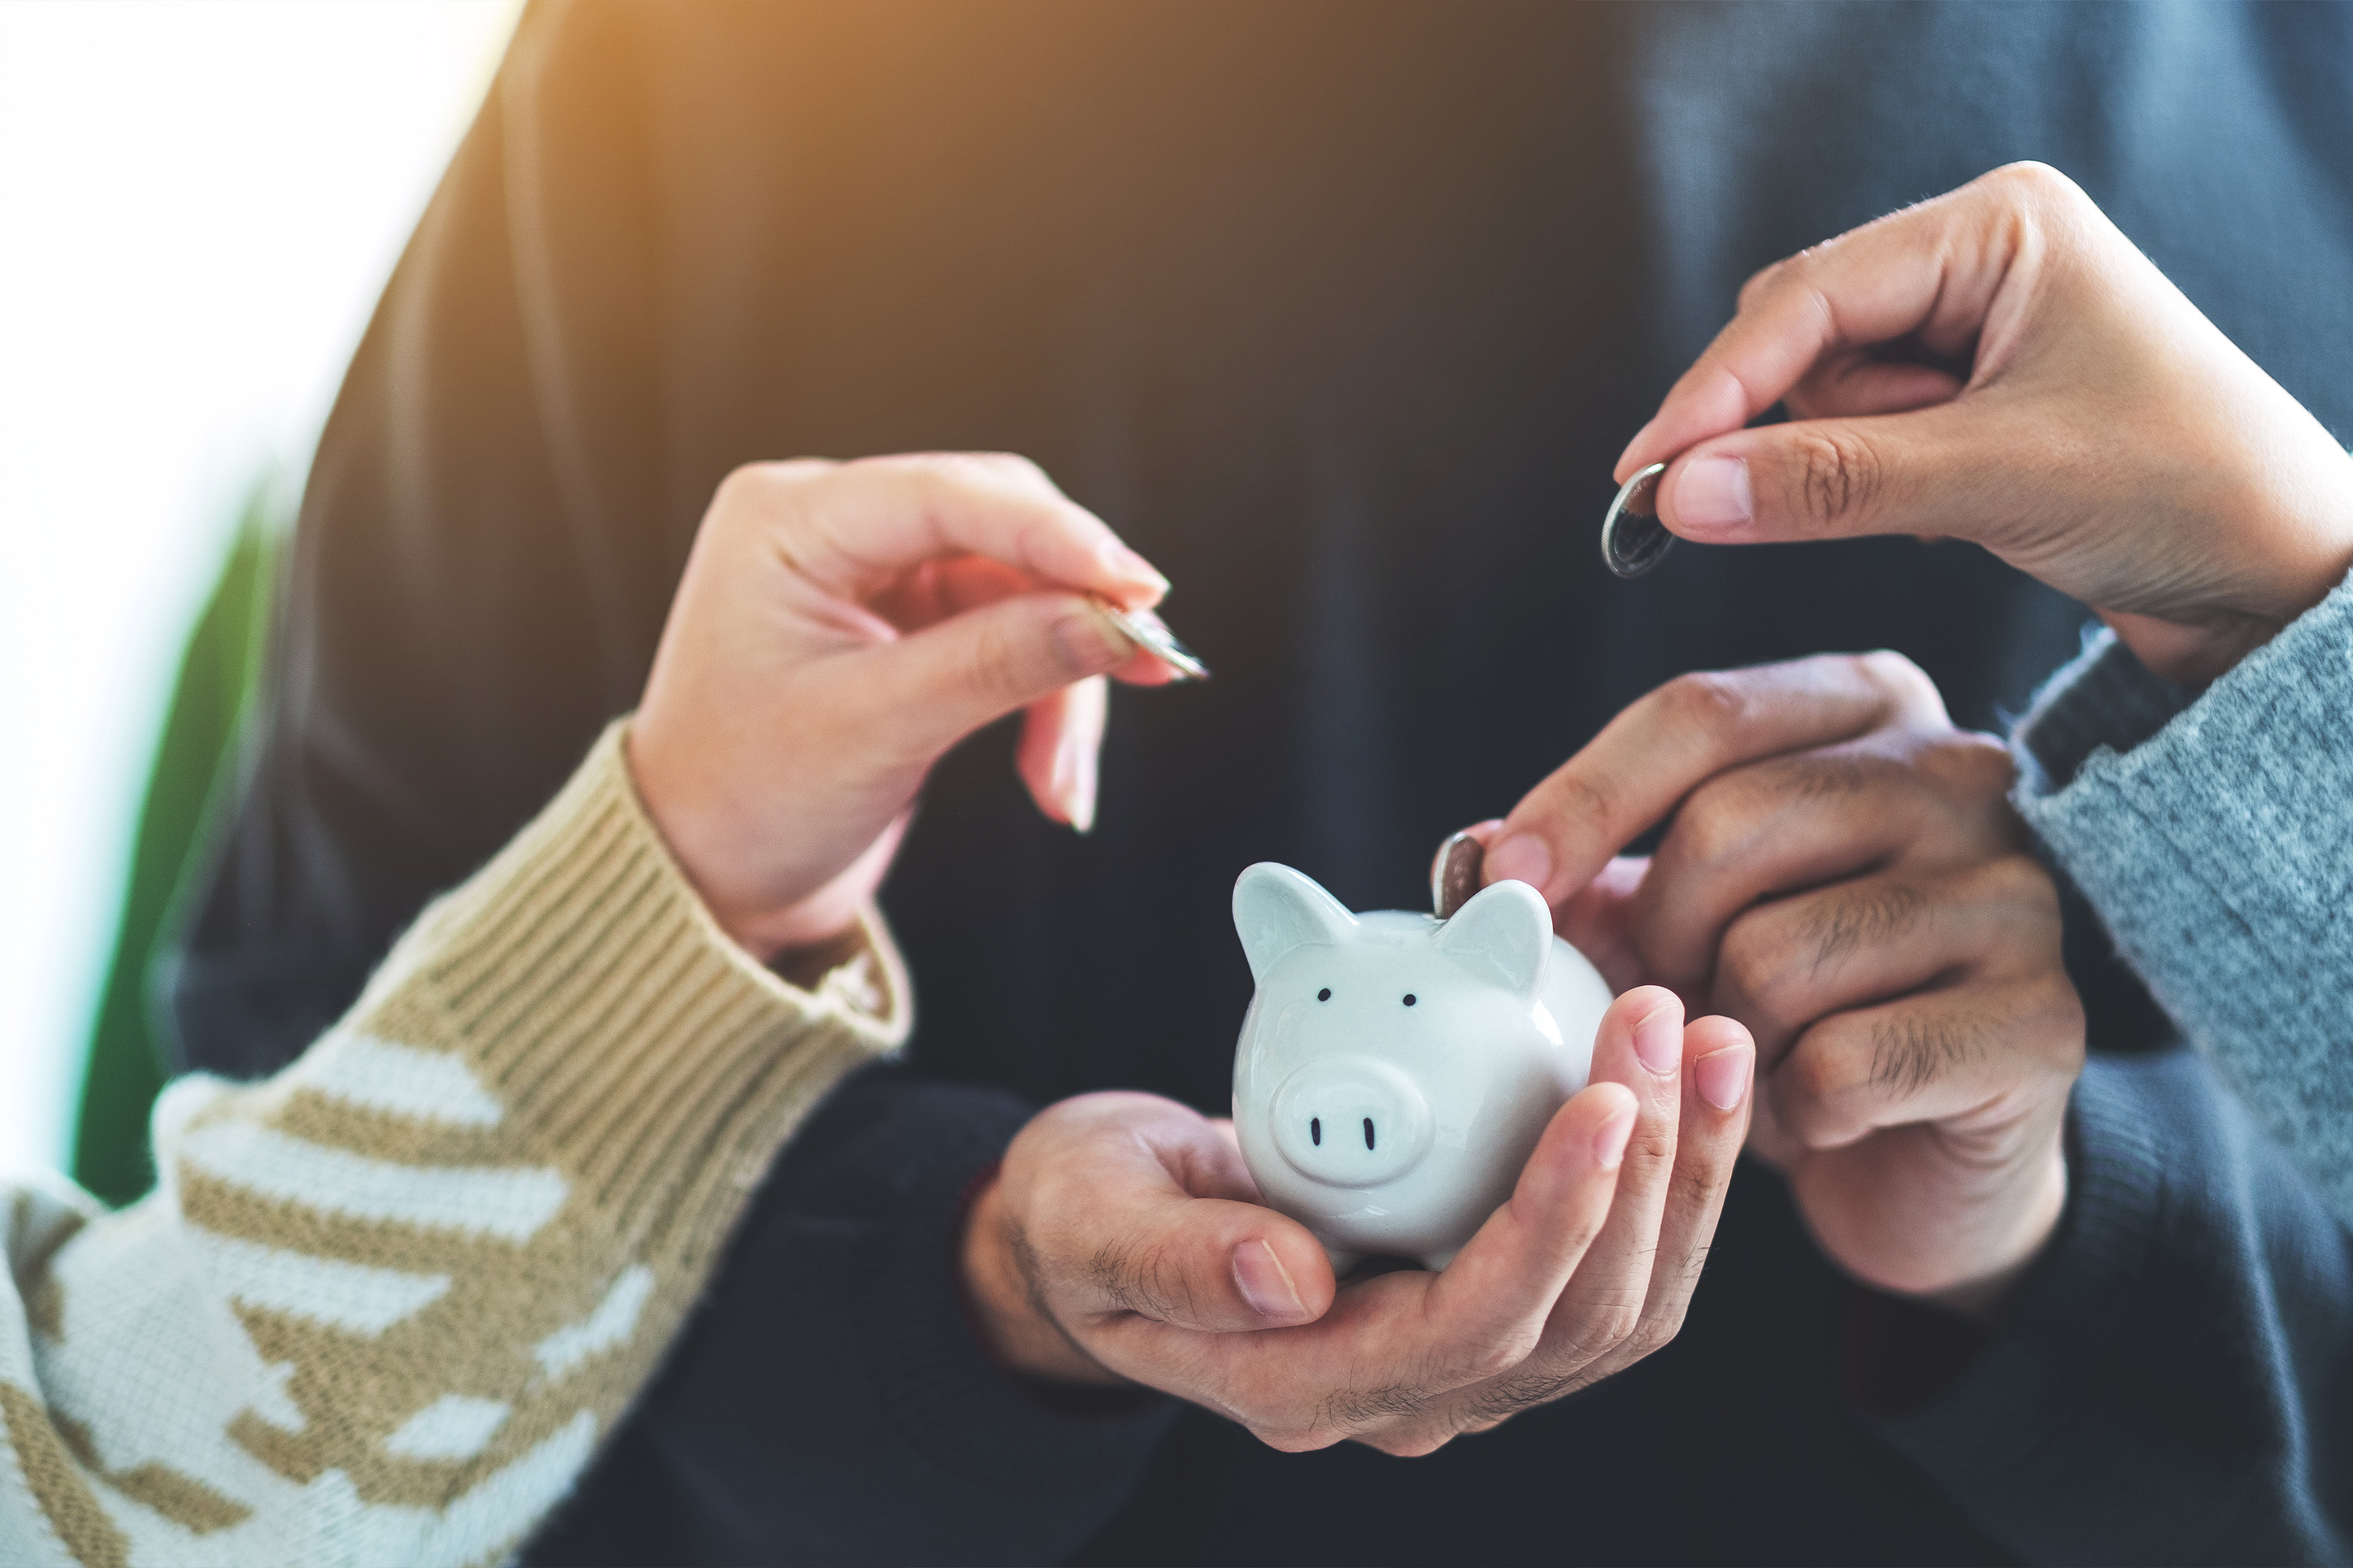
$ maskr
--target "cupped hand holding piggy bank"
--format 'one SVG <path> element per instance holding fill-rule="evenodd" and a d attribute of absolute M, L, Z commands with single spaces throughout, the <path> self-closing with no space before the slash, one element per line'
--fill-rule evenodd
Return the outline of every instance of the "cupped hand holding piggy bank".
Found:
<path fill-rule="evenodd" d="M 1244 1157 L 1268 1204 L 1308 1226 L 1343 1275 L 1366 1255 L 1397 1256 L 1441 1269 L 1507 1197 L 1554 1112 L 1588 1080 L 1595 1034 L 1611 1001 L 1610 988 L 1586 958 L 1556 936 L 1544 897 L 1524 882 L 1501 881 L 1477 893 L 1448 921 L 1405 911 L 1351 912 L 1309 878 L 1287 867 L 1264 862 L 1247 868 L 1234 889 L 1234 918 L 1257 987 L 1237 1048 L 1233 1121 Z"/>

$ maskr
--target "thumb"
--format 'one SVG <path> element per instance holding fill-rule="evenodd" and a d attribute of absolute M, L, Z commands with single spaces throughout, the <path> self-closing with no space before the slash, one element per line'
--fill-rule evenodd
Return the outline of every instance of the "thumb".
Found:
<path fill-rule="evenodd" d="M 2016 450 L 1983 405 L 1942 404 L 1910 412 L 1862 417 L 1806 420 L 1746 430 L 1704 443 L 1675 461 L 1659 485 L 1659 517 L 1674 533 L 1697 542 L 1723 544 L 1800 542 L 1896 533 L 1978 540 L 2018 508 L 2020 482 L 2001 463 L 2003 449 Z"/>
<path fill-rule="evenodd" d="M 1132 1212 L 1122 1240 L 1097 1256 L 1091 1283 L 1095 1312 L 1136 1315 L 1177 1328 L 1215 1332 L 1241 1332 L 1311 1322 L 1328 1310 L 1336 1288 L 1328 1258 L 1314 1237 L 1296 1222 L 1259 1205 L 1227 1199 L 1180 1197 L 1169 1194 Z"/>
<path fill-rule="evenodd" d="M 1031 1229 L 1032 1254 L 1067 1312 L 1093 1319 L 1138 1317 L 1184 1329 L 1226 1333 L 1295 1325 L 1322 1317 L 1337 1289 L 1324 1248 L 1302 1224 L 1253 1201 L 1259 1193 L 1228 1130 L 1185 1108 L 1131 1094 L 1103 1094 L 1067 1102 L 1045 1114 L 1085 1123 L 1085 1157 L 1070 1163 Z"/>
<path fill-rule="evenodd" d="M 870 733 L 899 762 L 925 765 L 972 731 L 1063 689 L 1113 668 L 1135 654 L 1136 648 L 1090 600 L 1068 593 L 1040 592 L 1020 595 L 962 613 L 896 639 L 841 656 L 844 690 L 852 691 L 871 719 Z"/>

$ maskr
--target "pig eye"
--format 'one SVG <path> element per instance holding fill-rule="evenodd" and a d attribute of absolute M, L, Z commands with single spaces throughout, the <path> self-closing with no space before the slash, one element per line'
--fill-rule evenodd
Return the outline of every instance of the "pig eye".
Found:
<path fill-rule="evenodd" d="M 1417 1003 L 1417 996 L 1412 994 L 1406 994 L 1403 997 L 1403 1005 L 1409 1007 L 1414 1006 Z"/>
<path fill-rule="evenodd" d="M 1330 989 L 1326 987 L 1319 990 L 1316 999 L 1320 1002 L 1329 1001 L 1332 994 Z"/>

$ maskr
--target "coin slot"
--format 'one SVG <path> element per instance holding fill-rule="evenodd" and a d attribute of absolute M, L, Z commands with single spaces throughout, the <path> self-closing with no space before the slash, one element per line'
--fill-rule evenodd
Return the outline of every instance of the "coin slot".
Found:
<path fill-rule="evenodd" d="M 1376 1144 L 1375 1122 L 1368 1117 L 1363 1120 L 1363 1130 L 1366 1147 L 1369 1151 L 1375 1150 Z"/>
<path fill-rule="evenodd" d="M 1320 1118 L 1311 1119 L 1311 1138 L 1314 1144 L 1320 1147 L 1321 1143 L 1321 1126 Z"/>

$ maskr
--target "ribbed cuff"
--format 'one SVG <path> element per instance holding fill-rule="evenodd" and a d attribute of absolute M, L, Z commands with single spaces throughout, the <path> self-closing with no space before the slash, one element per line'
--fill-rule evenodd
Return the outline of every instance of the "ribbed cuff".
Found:
<path fill-rule="evenodd" d="M 694 1266 L 710 1258 L 790 1125 L 851 1066 L 893 1048 L 907 1034 L 911 1014 L 903 970 L 877 917 L 866 916 L 871 986 L 823 984 L 814 993 L 789 985 L 726 938 L 700 900 L 639 803 L 625 761 L 625 721 L 609 728 L 558 797 L 479 874 L 427 910 L 372 982 L 345 1030 L 372 1036 L 446 1039 L 497 1103 L 502 1144 L 560 1166 L 628 1247 Z"/>
<path fill-rule="evenodd" d="M 2345 702 L 2353 690 L 2353 584 L 2340 587 L 2126 753 L 2087 753 L 2057 792 L 2021 793 L 2021 806 L 2116 925 L 2120 912 L 2103 893 L 2139 880 L 2152 858 L 2176 862 L 2260 928 L 2275 912 L 2301 921 L 2315 931 L 2330 927 L 2353 887 L 2353 858 L 2343 831 L 2342 805 L 2353 785 L 2353 740 L 2344 721 Z M 2104 693 L 2114 707 L 2110 726 L 2137 727 L 2132 701 L 2147 702 L 2154 680 L 2120 647 L 2103 652 L 2053 706 L 2052 718 L 2094 721 Z"/>
<path fill-rule="evenodd" d="M 2021 765 L 2021 795 L 2036 799 L 2063 789 L 2072 783 L 2084 763 L 2098 749 L 2126 752 L 2156 733 L 2191 701 L 2187 690 L 2149 672 L 2111 630 L 2096 626 L 2087 630 L 2082 653 L 2046 680 L 2014 729 L 2011 742 Z"/>
<path fill-rule="evenodd" d="M 2353 1217 L 2353 1080 L 2343 1070 L 2348 909 L 2353 909 L 2353 837 L 2346 833 L 2346 803 L 2353 798 L 2353 734 L 2344 717 L 2353 695 L 2353 584 L 2335 591 L 2129 751 L 2094 747 L 2069 776 L 2059 772 L 2064 754 L 2107 718 L 2106 734 L 2131 731 L 2134 696 L 2152 690 L 2120 646 L 2095 650 L 2092 662 L 2021 734 L 2051 761 L 2047 779 L 2021 778 L 2015 804 L 2047 851 L 2099 912 L 2117 947 L 2164 1008 L 2348 1219 Z"/>

